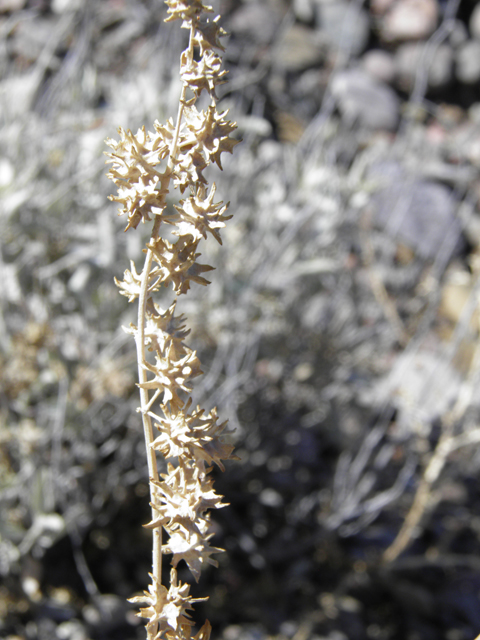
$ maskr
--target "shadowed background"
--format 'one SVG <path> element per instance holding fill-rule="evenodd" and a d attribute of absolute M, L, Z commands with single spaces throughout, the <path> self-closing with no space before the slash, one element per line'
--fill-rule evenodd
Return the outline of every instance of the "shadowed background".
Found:
<path fill-rule="evenodd" d="M 224 547 L 219 569 L 207 572 L 192 595 L 211 595 L 208 603 L 196 607 L 196 620 L 211 619 L 215 636 L 228 640 L 368 640 L 472 640 L 480 631 L 479 368 L 480 6 L 470 0 L 264 0 L 211 2 L 228 34 L 224 61 L 230 80 L 218 90 L 244 141 L 211 177 L 234 216 L 223 234 L 223 246 L 204 242 L 203 261 L 216 266 L 209 288 L 195 287 L 180 304 L 192 331 L 186 343 L 198 350 L 205 374 L 196 380 L 193 400 L 229 419 L 240 460 L 229 464 L 215 485 L 231 506 L 214 513 L 215 546 Z M 10 640 L 131 640 L 144 637 L 144 628 L 126 599 L 146 586 L 151 557 L 151 533 L 140 526 L 149 520 L 147 467 L 137 405 L 134 341 L 121 328 L 135 319 L 112 281 L 141 255 L 146 229 L 123 233 L 124 223 L 107 197 L 115 188 L 105 177 L 104 138 L 115 137 L 118 126 L 134 130 L 175 116 L 181 87 L 177 63 L 187 34 L 163 20 L 167 11 L 160 0 L 0 0 L 0 637 Z"/>

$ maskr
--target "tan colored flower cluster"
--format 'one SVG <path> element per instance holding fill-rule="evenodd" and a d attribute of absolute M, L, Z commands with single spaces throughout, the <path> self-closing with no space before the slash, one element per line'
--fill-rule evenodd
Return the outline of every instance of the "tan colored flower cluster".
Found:
<path fill-rule="evenodd" d="M 146 526 L 153 530 L 153 567 L 148 591 L 130 601 L 143 604 L 139 615 L 147 619 L 147 638 L 190 639 L 192 623 L 188 613 L 196 599 L 189 595 L 190 585 L 178 582 L 176 567 L 183 560 L 197 581 L 205 564 L 217 564 L 211 555 L 221 550 L 211 546 L 209 510 L 224 506 L 208 474 L 215 463 L 223 470 L 223 461 L 232 457 L 232 447 L 223 440 L 226 423 L 219 422 L 215 408 L 209 414 L 199 407 L 193 409 L 190 397 L 192 379 L 202 373 L 197 355 L 183 342 L 187 334 L 183 317 L 175 315 L 176 301 L 164 310 L 153 297 L 162 287 L 171 286 L 176 295 L 187 293 L 192 283 L 209 284 L 203 274 L 213 268 L 199 262 L 198 243 L 210 233 L 221 244 L 220 231 L 230 217 L 226 213 L 227 205 L 214 201 L 216 186 L 209 187 L 203 171 L 214 162 L 221 168 L 221 153 L 231 152 L 238 141 L 231 136 L 237 126 L 217 111 L 215 89 L 225 78 L 218 52 L 224 50 L 219 40 L 225 33 L 218 23 L 218 18 L 210 19 L 211 8 L 199 0 L 167 0 L 168 14 L 166 21 L 182 19 L 182 27 L 190 31 L 189 46 L 181 55 L 180 73 L 183 83 L 176 123 L 171 118 L 165 125 L 155 122 L 153 132 L 142 128 L 136 134 L 119 128 L 120 140 L 106 140 L 112 151 L 108 161 L 113 165 L 108 175 L 118 187 L 117 195 L 110 197 L 121 205 L 120 214 L 127 214 L 126 230 L 153 220 L 153 229 L 145 250 L 145 263 L 140 274 L 132 262 L 122 281 L 115 281 L 122 295 L 138 303 L 138 323 L 126 330 L 134 335 L 137 348 L 142 420 L 146 439 L 152 511 L 152 521 Z M 173 555 L 169 588 L 163 586 L 161 578 L 162 553 Z M 172 187 L 189 194 L 172 211 L 167 208 L 166 197 Z M 158 451 L 168 460 L 167 473 L 159 477 L 156 457 Z M 204 91 L 210 96 L 210 105 L 199 111 L 194 104 Z M 209 640 L 210 626 L 207 621 L 197 635 L 197 640 Z M 172 242 L 161 236 L 163 222 L 177 239 Z M 168 541 L 162 545 L 162 529 L 168 533 Z"/>

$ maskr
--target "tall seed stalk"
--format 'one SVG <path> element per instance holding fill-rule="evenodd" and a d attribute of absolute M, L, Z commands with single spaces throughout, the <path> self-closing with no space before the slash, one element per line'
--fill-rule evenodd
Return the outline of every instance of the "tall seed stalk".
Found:
<path fill-rule="evenodd" d="M 183 559 L 197 582 L 204 564 L 218 565 L 211 555 L 222 550 L 210 545 L 210 509 L 225 506 L 213 488 L 213 481 L 209 475 L 214 463 L 224 470 L 222 460 L 233 458 L 232 449 L 223 439 L 226 423 L 219 422 L 216 409 L 207 413 L 199 407 L 192 409 L 191 380 L 202 373 L 197 355 L 183 342 L 188 333 L 183 315 L 175 315 L 176 299 L 165 309 L 155 301 L 155 294 L 163 287 L 172 287 L 175 297 L 187 293 L 192 282 L 205 285 L 209 282 L 201 275 L 213 268 L 199 262 L 198 243 L 210 233 L 221 244 L 220 231 L 230 217 L 223 202 L 214 202 L 215 184 L 209 187 L 203 172 L 212 162 L 221 167 L 221 153 L 231 152 L 238 141 L 231 137 L 237 126 L 217 111 L 215 89 L 225 78 L 218 52 L 224 50 L 219 39 L 226 33 L 218 24 L 219 17 L 210 20 L 211 8 L 199 0 L 165 0 L 169 10 L 166 22 L 182 19 L 182 27 L 189 30 L 189 46 L 181 53 L 180 72 L 183 83 L 176 123 L 171 118 L 165 125 L 155 121 L 153 133 L 143 127 L 135 133 L 119 128 L 120 140 L 107 139 L 112 152 L 107 154 L 112 167 L 107 175 L 118 187 L 117 195 L 109 197 L 122 205 L 118 212 L 129 217 L 126 229 L 137 228 L 140 222 L 153 222 L 142 271 L 138 273 L 133 261 L 121 281 L 115 280 L 120 292 L 131 302 L 138 301 L 138 321 L 127 330 L 136 340 L 141 414 L 146 442 L 152 517 L 147 527 L 153 530 L 153 550 L 151 583 L 142 596 L 131 598 L 131 602 L 143 604 L 138 615 L 146 619 L 147 640 L 160 638 L 190 640 L 192 623 L 188 612 L 199 599 L 189 596 L 190 584 L 178 582 L 176 567 Z M 162 554 L 172 554 L 169 588 L 162 584 Z M 189 194 L 170 210 L 166 198 L 172 188 Z M 197 110 L 195 103 L 204 90 L 210 96 L 210 102 L 206 110 Z M 167 474 L 158 475 L 157 451 L 167 459 Z M 210 626 L 208 620 L 194 638 L 209 640 Z M 176 240 L 172 243 L 163 236 L 166 224 Z M 162 528 L 169 534 L 166 544 L 162 544 Z"/>

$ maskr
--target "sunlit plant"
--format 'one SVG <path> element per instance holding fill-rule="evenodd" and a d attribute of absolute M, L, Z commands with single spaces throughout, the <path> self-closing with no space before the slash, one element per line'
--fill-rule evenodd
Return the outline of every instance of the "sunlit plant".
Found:
<path fill-rule="evenodd" d="M 204 275 L 213 268 L 199 262 L 198 243 L 210 234 L 221 244 L 220 231 L 231 216 L 226 214 L 227 205 L 215 201 L 215 183 L 210 188 L 203 171 L 214 162 L 221 168 L 221 153 L 232 151 L 238 140 L 231 137 L 237 126 L 226 119 L 227 112 L 218 113 L 215 88 L 226 79 L 219 54 L 224 49 L 219 38 L 227 34 L 218 24 L 219 17 L 211 19 L 212 8 L 197 0 L 165 0 L 169 10 L 166 22 L 181 19 L 183 28 L 189 29 L 189 43 L 180 60 L 180 73 L 183 84 L 176 121 L 170 118 L 166 124 L 154 123 L 152 133 L 143 127 L 135 133 L 119 128 L 120 140 L 106 140 L 113 152 L 107 154 L 112 167 L 108 175 L 118 187 L 117 195 L 110 197 L 121 205 L 119 213 L 127 216 L 126 230 L 151 221 L 152 231 L 145 249 L 145 260 L 141 271 L 131 262 L 122 281 L 115 281 L 122 295 L 138 305 L 138 323 L 127 328 L 136 341 L 141 414 L 147 450 L 152 518 L 147 526 L 153 531 L 153 555 L 151 583 L 142 596 L 130 600 L 143 605 L 138 614 L 146 619 L 147 638 L 190 639 L 193 623 L 188 613 L 199 599 L 189 596 L 190 585 L 179 581 L 176 567 L 184 560 L 196 581 L 206 564 L 218 564 L 212 555 L 222 550 L 210 545 L 210 510 L 224 506 L 215 490 L 209 473 L 215 464 L 223 470 L 223 461 L 232 457 L 232 446 L 224 441 L 226 423 L 219 420 L 215 409 L 207 413 L 199 407 L 194 408 L 190 397 L 192 379 L 201 374 L 198 355 L 183 342 L 188 334 L 183 315 L 176 315 L 176 297 L 188 292 L 192 283 L 209 284 Z M 162 554 L 172 555 L 169 586 L 162 584 Z M 172 287 L 173 299 L 164 309 L 155 298 L 163 287 Z M 167 196 L 173 188 L 186 196 L 174 207 L 167 206 Z M 157 451 L 167 459 L 167 473 L 158 475 Z M 205 91 L 210 102 L 203 111 L 196 108 L 196 101 Z M 211 628 L 207 620 L 195 637 L 208 640 Z M 162 545 L 162 529 L 169 535 Z"/>

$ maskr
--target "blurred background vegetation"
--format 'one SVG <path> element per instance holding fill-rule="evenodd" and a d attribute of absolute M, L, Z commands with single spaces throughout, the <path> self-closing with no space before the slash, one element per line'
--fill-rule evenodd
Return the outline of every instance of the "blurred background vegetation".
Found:
<path fill-rule="evenodd" d="M 232 506 L 215 513 L 215 545 L 224 547 L 219 570 L 208 572 L 192 594 L 210 594 L 210 602 L 196 608 L 199 622 L 208 616 L 218 637 L 228 640 L 425 640 L 471 640 L 480 632 L 479 335 L 480 6 L 472 0 L 211 0 L 227 31 L 225 62 L 230 81 L 221 87 L 222 105 L 238 123 L 243 142 L 214 179 L 233 216 L 220 247 L 204 243 L 204 261 L 217 267 L 208 289 L 196 287 L 181 304 L 191 330 L 189 345 L 197 349 L 206 374 L 197 380 L 194 401 L 230 420 L 240 460 L 230 464 L 216 485 Z M 115 137 L 117 126 L 132 129 L 174 116 L 180 90 L 178 59 L 187 36 L 176 25 L 162 23 L 167 11 L 160 0 L 0 0 L 0 637 L 10 640 L 131 640 L 144 637 L 144 628 L 125 599 L 145 587 L 150 563 L 148 484 L 143 438 L 138 418 L 134 344 L 121 328 L 134 318 L 112 281 L 141 255 L 146 230 L 124 234 L 105 174 L 104 138 Z"/>

